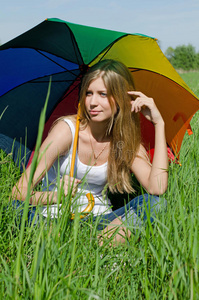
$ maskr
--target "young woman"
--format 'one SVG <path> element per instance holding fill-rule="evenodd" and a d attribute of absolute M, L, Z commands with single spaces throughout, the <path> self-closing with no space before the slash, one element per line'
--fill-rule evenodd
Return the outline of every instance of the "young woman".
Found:
<path fill-rule="evenodd" d="M 88 202 L 85 194 L 91 191 L 95 200 L 93 211 L 94 216 L 101 215 L 101 222 L 107 225 L 106 232 L 112 225 L 122 224 L 121 228 L 125 228 L 125 220 L 129 224 L 140 224 L 139 212 L 144 206 L 143 199 L 152 210 L 159 201 L 158 195 L 163 194 L 167 188 L 168 176 L 167 172 L 168 166 L 168 160 L 165 136 L 165 125 L 162 117 L 153 100 L 142 93 L 135 90 L 132 76 L 128 68 L 118 61 L 110 60 L 104 60 L 90 68 L 82 80 L 80 96 L 81 119 L 75 167 L 75 178 L 69 178 L 70 164 L 74 139 L 76 116 L 64 117 L 57 120 L 40 149 L 40 159 L 32 183 L 32 195 L 29 203 L 33 205 L 43 204 L 42 213 L 45 218 L 49 212 L 52 217 L 56 217 L 59 209 L 57 202 L 57 184 L 63 184 L 65 196 L 70 191 L 76 200 L 76 204 L 81 207 L 81 211 L 86 207 Z M 108 198 L 102 196 L 106 184 L 111 192 L 128 193 L 134 192 L 131 171 L 147 192 L 144 196 L 140 196 L 129 202 L 127 206 L 113 212 Z M 152 164 L 150 164 L 146 151 L 141 142 L 139 111 L 155 125 L 155 150 Z M 13 197 L 22 201 L 26 199 L 28 182 L 30 174 L 30 166 L 13 189 Z M 34 187 L 43 179 L 43 192 L 34 191 Z M 122 240 L 122 236 L 118 234 L 115 239 Z M 57 181 L 58 174 L 61 179 Z"/>

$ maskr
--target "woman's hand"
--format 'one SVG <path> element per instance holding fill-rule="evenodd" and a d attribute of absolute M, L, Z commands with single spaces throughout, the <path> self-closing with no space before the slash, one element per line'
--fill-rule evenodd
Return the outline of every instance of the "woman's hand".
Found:
<path fill-rule="evenodd" d="M 121 219 L 121 217 L 117 217 L 119 218 L 115 218 L 104 230 L 100 231 L 100 234 L 98 234 L 99 245 L 102 246 L 104 243 L 105 245 L 108 240 L 109 242 L 109 246 L 120 246 L 118 245 L 127 243 L 128 239 L 130 238 L 131 234 L 130 230 L 126 227 L 124 225 Z M 117 231 L 117 232 L 114 231 L 118 230 Z"/>
<path fill-rule="evenodd" d="M 60 181 L 60 186 L 64 188 L 64 192 L 65 196 L 71 191 L 72 198 L 74 196 L 77 191 L 78 186 L 81 181 L 82 180 L 77 179 L 73 177 L 67 176 L 69 175 L 64 175 L 62 179 Z M 71 190 L 72 188 L 72 192 Z"/>
<path fill-rule="evenodd" d="M 142 92 L 134 91 L 129 91 L 128 94 L 133 97 L 136 97 L 136 99 L 131 101 L 131 105 L 132 105 L 131 111 L 136 113 L 141 112 L 147 120 L 151 121 L 154 125 L 158 124 L 160 122 L 164 122 L 162 117 L 153 99 L 148 97 L 144 94 Z"/>

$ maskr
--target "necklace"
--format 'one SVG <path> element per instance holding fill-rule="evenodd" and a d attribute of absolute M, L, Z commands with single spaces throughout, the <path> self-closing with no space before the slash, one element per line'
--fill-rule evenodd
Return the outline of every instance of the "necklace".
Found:
<path fill-rule="evenodd" d="M 108 141 L 103 148 L 99 153 L 97 156 L 95 153 L 91 139 L 91 134 L 89 134 L 89 137 L 92 150 L 95 161 L 95 165 L 97 160 L 98 159 L 105 149 L 107 147 L 108 143 Z"/>

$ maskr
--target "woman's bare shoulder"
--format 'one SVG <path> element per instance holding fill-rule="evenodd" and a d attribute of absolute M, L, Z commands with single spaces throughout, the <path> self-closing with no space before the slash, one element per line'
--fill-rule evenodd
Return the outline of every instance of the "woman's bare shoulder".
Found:
<path fill-rule="evenodd" d="M 71 115 L 67 116 L 64 116 L 59 118 L 55 121 L 50 129 L 49 133 L 48 134 L 48 135 L 52 133 L 53 132 L 57 133 L 58 134 L 60 133 L 61 135 L 65 133 L 66 131 L 69 132 L 69 131 L 71 132 L 69 124 L 68 125 L 67 120 L 69 120 L 74 124 L 72 125 L 76 126 L 76 121 L 77 115 Z M 72 138 L 72 135 L 71 136 Z"/>
<path fill-rule="evenodd" d="M 76 125 L 77 115 L 75 114 L 76 115 L 71 115 L 63 116 L 57 119 L 54 123 L 52 127 L 53 127 L 58 123 L 62 121 L 65 121 L 63 122 L 67 123 L 66 120 L 70 120 L 73 124 L 74 125 Z"/>
<path fill-rule="evenodd" d="M 58 155 L 63 155 L 68 151 L 71 146 L 72 142 L 72 133 L 70 128 L 67 122 L 64 121 L 64 118 L 61 118 L 55 122 L 49 132 L 47 137 L 44 142 L 42 146 L 42 148 L 45 147 L 49 147 L 49 145 L 53 152 L 54 150 L 60 154 Z"/>

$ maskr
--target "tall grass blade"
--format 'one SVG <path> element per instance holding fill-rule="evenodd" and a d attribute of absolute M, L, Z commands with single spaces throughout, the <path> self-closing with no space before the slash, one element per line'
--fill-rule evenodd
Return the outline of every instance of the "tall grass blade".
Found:
<path fill-rule="evenodd" d="M 17 283 L 19 282 L 20 275 L 21 257 L 21 256 L 23 252 L 23 239 L 24 235 L 25 225 L 27 218 L 29 206 L 29 201 L 31 193 L 31 185 L 32 181 L 36 168 L 38 156 L 38 154 L 42 139 L 43 131 L 45 123 L 45 118 L 48 101 L 50 94 L 51 85 L 51 81 L 50 80 L 47 95 L 44 107 L 41 113 L 39 124 L 38 136 L 37 139 L 36 144 L 35 151 L 31 165 L 30 178 L 28 183 L 27 194 L 26 198 L 25 203 L 22 220 L 21 221 L 21 225 L 19 242 L 17 255 L 16 264 L 16 271 L 15 275 Z"/>

